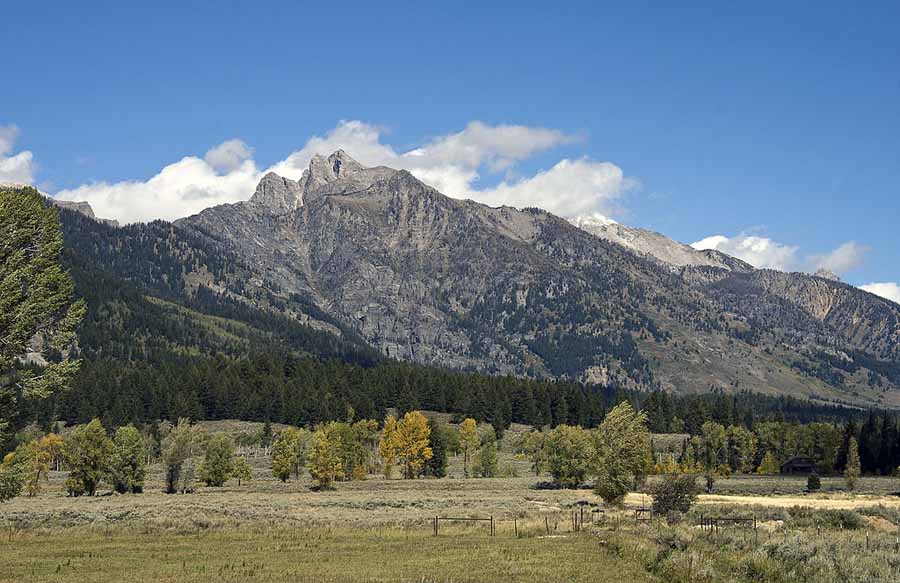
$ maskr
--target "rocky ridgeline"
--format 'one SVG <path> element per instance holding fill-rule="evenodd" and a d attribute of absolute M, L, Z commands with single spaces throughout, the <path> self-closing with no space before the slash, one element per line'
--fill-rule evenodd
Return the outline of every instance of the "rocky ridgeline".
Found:
<path fill-rule="evenodd" d="M 388 356 L 422 363 L 503 373 L 602 380 L 632 386 L 657 386 L 686 391 L 736 387 L 816 395 L 835 400 L 876 399 L 887 388 L 900 388 L 900 377 L 890 372 L 900 358 L 900 306 L 838 282 L 822 272 L 814 276 L 760 270 L 720 252 L 695 250 L 660 234 L 603 221 L 567 221 L 535 209 L 494 208 L 445 196 L 405 171 L 362 166 L 341 150 L 328 157 L 315 156 L 298 181 L 268 173 L 248 202 L 215 207 L 177 222 L 178 227 L 195 231 L 243 258 L 255 271 L 259 284 L 330 315 Z M 861 352 L 886 364 L 880 372 L 854 367 L 837 370 L 821 354 Z"/>

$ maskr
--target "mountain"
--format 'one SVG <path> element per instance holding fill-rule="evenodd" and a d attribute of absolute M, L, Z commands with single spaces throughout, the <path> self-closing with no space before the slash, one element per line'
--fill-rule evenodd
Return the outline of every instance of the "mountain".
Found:
<path fill-rule="evenodd" d="M 221 290 L 254 305 L 248 286 L 266 298 L 263 305 L 280 305 L 288 317 L 350 331 L 385 357 L 441 367 L 544 378 L 575 379 L 610 386 L 702 392 L 713 388 L 806 396 L 838 403 L 900 407 L 900 306 L 829 278 L 756 269 L 723 253 L 698 251 L 652 232 L 611 224 L 573 224 L 539 209 L 494 208 L 445 196 L 403 170 L 365 167 L 340 150 L 328 157 L 315 156 L 298 181 L 268 173 L 247 202 L 215 207 L 176 222 L 172 228 L 241 263 L 247 271 L 241 291 L 231 282 L 200 272 L 184 273 L 182 285 Z"/>
<path fill-rule="evenodd" d="M 715 267 L 730 271 L 738 271 L 745 272 L 754 270 L 752 266 L 738 259 L 714 250 L 697 250 L 690 246 L 673 240 L 659 233 L 643 229 L 623 225 L 604 217 L 590 216 L 582 216 L 571 220 L 572 224 L 598 237 L 620 245 L 635 252 L 659 261 L 662 265 L 677 268 L 687 266 L 702 266 Z"/>

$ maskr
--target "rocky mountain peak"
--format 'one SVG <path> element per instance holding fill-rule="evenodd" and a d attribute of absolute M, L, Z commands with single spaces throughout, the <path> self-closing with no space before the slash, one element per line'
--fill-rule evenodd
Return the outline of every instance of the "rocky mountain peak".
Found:
<path fill-rule="evenodd" d="M 118 227 L 119 225 L 118 221 L 98 218 L 95 214 L 92 208 L 88 202 L 80 201 L 77 202 L 73 201 L 58 200 L 52 197 L 47 197 L 53 204 L 60 208 L 75 212 L 95 221 L 114 227 Z"/>
<path fill-rule="evenodd" d="M 815 277 L 831 280 L 831 281 L 842 282 L 842 278 L 832 271 L 825 268 L 819 268 L 814 274 Z"/>
<path fill-rule="evenodd" d="M 303 189 L 299 183 L 269 171 L 261 180 L 250 201 L 278 211 L 290 211 L 302 205 L 303 201 Z"/>

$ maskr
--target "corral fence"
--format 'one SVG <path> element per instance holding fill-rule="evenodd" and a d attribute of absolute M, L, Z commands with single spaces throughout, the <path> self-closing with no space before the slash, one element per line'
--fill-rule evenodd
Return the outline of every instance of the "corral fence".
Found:
<path fill-rule="evenodd" d="M 432 519 L 433 525 L 433 532 L 434 536 L 438 536 L 440 523 L 441 521 L 450 522 L 489 522 L 490 536 L 495 536 L 495 521 L 492 515 L 488 517 L 444 517 L 436 516 Z M 516 536 L 518 533 L 517 524 L 515 524 Z"/>

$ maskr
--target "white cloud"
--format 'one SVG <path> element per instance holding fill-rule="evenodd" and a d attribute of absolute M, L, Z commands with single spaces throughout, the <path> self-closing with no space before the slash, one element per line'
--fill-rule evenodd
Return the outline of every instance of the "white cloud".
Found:
<path fill-rule="evenodd" d="M 249 146 L 239 139 L 231 139 L 209 150 L 205 155 L 204 160 L 217 171 L 221 173 L 228 173 L 238 169 L 248 160 L 252 158 L 253 150 Z"/>
<path fill-rule="evenodd" d="M 714 249 L 743 260 L 758 268 L 766 268 L 790 271 L 799 269 L 799 262 L 797 258 L 798 247 L 780 244 L 769 238 L 758 236 L 742 234 L 731 238 L 721 235 L 710 236 L 690 245 L 698 250 Z"/>
<path fill-rule="evenodd" d="M 16 183 L 33 184 L 37 165 L 31 151 L 24 151 L 11 155 L 20 132 L 18 127 L 14 125 L 0 126 L 0 183 Z"/>
<path fill-rule="evenodd" d="M 860 286 L 861 289 L 900 304 L 900 284 L 892 282 L 884 282 L 882 283 L 872 283 Z"/>
<path fill-rule="evenodd" d="M 490 205 L 537 206 L 567 217 L 585 213 L 610 212 L 610 203 L 635 184 L 614 164 L 586 159 L 565 159 L 531 177 L 507 179 L 492 187 L 480 187 L 481 172 L 492 174 L 510 170 L 518 163 L 546 150 L 579 139 L 554 129 L 512 125 L 491 125 L 472 121 L 461 131 L 432 139 L 423 145 L 405 152 L 399 152 L 383 141 L 384 129 L 371 124 L 352 120 L 343 121 L 323 136 L 312 136 L 302 147 L 265 171 L 258 169 L 251 147 L 237 139 L 229 140 L 209 150 L 203 158 L 190 156 L 168 166 L 147 181 L 99 182 L 60 192 L 56 196 L 65 200 L 85 200 L 91 204 L 98 216 L 116 219 L 125 223 L 161 218 L 169 220 L 193 214 L 209 206 L 249 199 L 264 172 L 270 171 L 298 180 L 315 154 L 328 155 L 340 148 L 367 166 L 383 165 L 407 170 L 448 196 L 473 199 Z"/>
<path fill-rule="evenodd" d="M 567 218 L 583 215 L 598 214 L 609 207 L 612 201 L 634 186 L 635 182 L 625 177 L 621 169 L 612 163 L 591 161 L 585 158 L 576 160 L 564 159 L 548 170 L 539 172 L 535 176 L 510 183 L 505 181 L 495 188 L 472 192 L 472 198 L 493 206 L 506 205 L 521 207 L 526 206 L 539 207 Z"/>
<path fill-rule="evenodd" d="M 690 245 L 698 250 L 713 249 L 738 258 L 758 268 L 788 271 L 801 271 L 814 272 L 819 269 L 825 269 L 839 274 L 843 274 L 861 265 L 869 248 L 852 241 L 846 242 L 830 252 L 801 257 L 799 253 L 799 247 L 780 243 L 770 238 L 756 235 L 742 234 L 732 237 L 721 235 L 709 236 Z"/>
<path fill-rule="evenodd" d="M 868 246 L 861 245 L 852 240 L 841 245 L 837 248 L 829 253 L 822 255 L 815 255 L 810 258 L 810 262 L 814 265 L 815 269 L 825 269 L 839 274 L 848 272 L 862 264 L 865 256 L 870 249 Z"/>
<path fill-rule="evenodd" d="M 241 160 L 234 155 L 233 141 L 228 141 L 210 150 L 206 159 L 189 156 L 167 166 L 147 181 L 97 182 L 58 192 L 55 198 L 72 201 L 86 201 L 91 204 L 97 216 L 128 223 L 159 219 L 172 220 L 193 214 L 211 206 L 245 200 L 253 193 L 261 175 L 253 161 L 248 159 Z M 209 158 L 213 159 L 214 165 L 209 162 Z"/>

